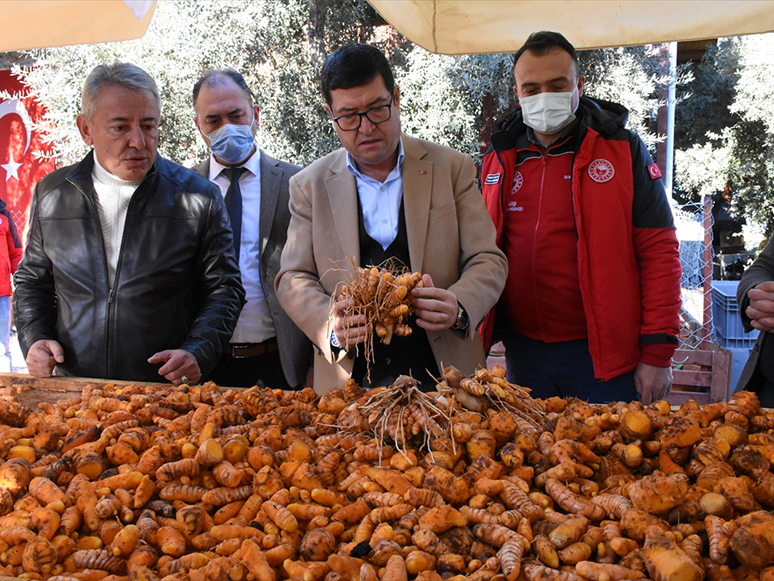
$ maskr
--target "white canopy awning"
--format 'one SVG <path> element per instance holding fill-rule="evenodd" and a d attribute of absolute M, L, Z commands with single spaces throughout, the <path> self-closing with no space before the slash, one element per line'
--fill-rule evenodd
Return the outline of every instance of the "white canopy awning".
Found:
<path fill-rule="evenodd" d="M 1 0 L 0 5 L 0 23 L 4 29 L 0 37 L 0 52 L 78 44 L 118 41 L 139 38 L 145 34 L 154 13 L 156 0 Z"/>
<path fill-rule="evenodd" d="M 596 48 L 706 39 L 774 31 L 774 0 L 620 0 L 616 1 L 600 0 L 369 0 L 370 4 L 395 28 L 410 40 L 429 51 L 445 54 L 466 54 L 516 51 L 531 33 L 540 30 L 551 30 L 563 33 L 576 48 Z"/>

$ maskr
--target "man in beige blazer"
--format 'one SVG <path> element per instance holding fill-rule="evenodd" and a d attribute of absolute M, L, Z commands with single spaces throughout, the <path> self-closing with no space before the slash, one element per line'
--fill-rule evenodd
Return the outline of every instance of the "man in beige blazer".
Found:
<path fill-rule="evenodd" d="M 437 377 L 443 365 L 454 365 L 467 374 L 486 361 L 477 327 L 503 290 L 507 268 L 505 257 L 496 244 L 494 227 L 475 182 L 476 169 L 470 157 L 442 146 L 409 137 L 400 131 L 400 94 L 386 60 L 379 50 L 366 44 L 342 47 L 327 59 L 321 75 L 325 105 L 343 148 L 317 161 L 290 179 L 290 226 L 275 286 L 282 307 L 315 344 L 314 387 L 320 393 L 343 387 L 348 377 L 364 383 L 363 341 L 371 331 L 361 316 L 346 315 L 347 302 L 330 303 L 338 285 L 353 275 L 354 267 L 377 264 L 386 258 L 399 258 L 413 271 L 423 272 L 424 288 L 413 289 L 416 320 L 412 322 L 414 334 L 393 340 L 393 352 L 375 340 L 376 358 L 369 377 L 371 385 L 385 385 L 398 374 L 410 372 L 414 377 L 426 379 L 424 388 L 433 388 L 429 377 Z"/>

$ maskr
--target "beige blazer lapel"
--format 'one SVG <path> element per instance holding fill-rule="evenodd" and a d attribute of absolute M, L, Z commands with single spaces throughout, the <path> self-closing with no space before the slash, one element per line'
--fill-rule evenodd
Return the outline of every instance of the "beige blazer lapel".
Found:
<path fill-rule="evenodd" d="M 429 218 L 432 194 L 433 176 L 433 163 L 422 159 L 427 153 L 419 142 L 403 134 L 402 136 L 405 155 L 402 168 L 403 186 L 403 198 L 410 258 L 411 270 L 415 272 L 423 272 L 424 251 L 429 224 Z"/>
<path fill-rule="evenodd" d="M 360 263 L 360 253 L 358 219 L 357 188 L 355 177 L 348 170 L 346 164 L 346 152 L 342 150 L 341 154 L 336 162 L 330 166 L 330 174 L 325 180 L 327 196 L 330 206 L 331 218 L 341 249 L 341 256 L 345 263 L 337 264 L 342 269 L 354 271 L 348 257 L 351 257 L 357 267 Z M 331 255 L 336 256 L 335 252 Z"/>

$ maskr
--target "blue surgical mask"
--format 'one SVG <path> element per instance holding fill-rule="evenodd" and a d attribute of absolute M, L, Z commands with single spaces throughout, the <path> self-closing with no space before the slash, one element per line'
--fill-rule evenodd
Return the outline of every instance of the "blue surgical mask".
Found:
<path fill-rule="evenodd" d="M 207 135 L 212 153 L 219 159 L 228 164 L 236 164 L 245 160 L 250 154 L 255 142 L 252 132 L 252 125 L 239 125 L 227 123 Z"/>

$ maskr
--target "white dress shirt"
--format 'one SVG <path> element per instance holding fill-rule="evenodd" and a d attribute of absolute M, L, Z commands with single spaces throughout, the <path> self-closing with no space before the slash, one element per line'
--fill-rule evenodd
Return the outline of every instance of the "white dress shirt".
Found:
<path fill-rule="evenodd" d="M 260 149 L 256 148 L 255 153 L 241 166 L 247 170 L 241 175 L 239 182 L 242 198 L 242 219 L 239 264 L 243 286 L 246 292 L 247 301 L 242 310 L 230 343 L 259 343 L 274 337 L 276 333 L 267 302 L 261 285 L 259 268 L 260 252 L 260 208 L 261 204 L 260 171 Z M 228 190 L 231 180 L 222 172 L 228 167 L 221 165 L 211 153 L 210 160 L 209 179 L 219 187 L 224 198 Z"/>
<path fill-rule="evenodd" d="M 108 282 L 109 288 L 113 288 L 129 204 L 134 193 L 142 180 L 124 180 L 111 173 L 100 164 L 94 151 L 94 164 L 92 172 L 92 180 L 97 195 L 98 205 L 98 214 L 100 221 L 108 268 Z"/>
<path fill-rule="evenodd" d="M 347 153 L 347 166 L 349 170 L 356 178 L 357 188 L 366 232 L 385 249 L 391 244 L 397 235 L 398 230 L 400 207 L 403 193 L 402 180 L 402 165 L 404 157 L 402 138 L 399 142 L 398 157 L 396 165 L 387 177 L 383 183 L 362 173 L 358 170 L 355 162 L 349 153 Z"/>

